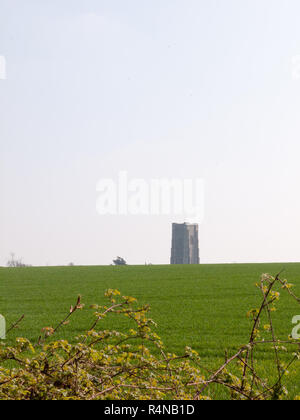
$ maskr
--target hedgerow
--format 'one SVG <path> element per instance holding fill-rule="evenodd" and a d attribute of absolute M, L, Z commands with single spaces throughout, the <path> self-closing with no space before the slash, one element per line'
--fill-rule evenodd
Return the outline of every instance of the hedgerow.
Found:
<path fill-rule="evenodd" d="M 234 400 L 277 400 L 289 398 L 285 384 L 285 379 L 292 365 L 299 364 L 300 356 L 300 341 L 290 338 L 284 341 L 277 339 L 272 317 L 280 297 L 280 291 L 285 291 L 300 304 L 300 299 L 295 296 L 289 283 L 278 276 L 274 277 L 265 274 L 257 285 L 262 295 L 262 301 L 260 306 L 249 311 L 247 315 L 253 321 L 249 342 L 238 349 L 234 355 L 227 356 L 222 366 L 213 372 L 203 366 L 197 352 L 187 347 L 184 354 L 180 356 L 167 352 L 160 338 L 155 332 L 155 323 L 149 316 L 149 305 L 138 306 L 136 299 L 126 296 L 122 296 L 118 290 L 108 290 L 105 295 L 108 301 L 108 306 L 93 305 L 94 319 L 92 324 L 85 333 L 75 338 L 72 342 L 54 339 L 55 333 L 68 324 L 70 316 L 84 307 L 80 297 L 63 320 L 55 327 L 45 327 L 37 343 L 33 343 L 26 338 L 17 338 L 14 346 L 9 346 L 2 342 L 0 346 L 0 400 L 206 400 L 214 398 L 214 386 L 222 386 L 227 392 L 228 398 Z M 274 367 L 276 371 L 276 378 L 270 373 L 261 378 L 256 352 L 261 347 L 274 353 Z M 101 327 L 106 317 L 116 316 L 127 317 L 133 326 L 125 333 L 118 330 L 106 330 Z M 8 329 L 8 332 L 18 327 L 23 317 Z"/>

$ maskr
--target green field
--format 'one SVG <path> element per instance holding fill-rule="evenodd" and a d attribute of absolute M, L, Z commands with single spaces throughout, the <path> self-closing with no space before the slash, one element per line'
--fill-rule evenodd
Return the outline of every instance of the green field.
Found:
<path fill-rule="evenodd" d="M 255 285 L 259 280 L 262 273 L 276 274 L 285 268 L 282 275 L 295 285 L 295 293 L 300 296 L 300 264 L 246 264 L 242 265 L 159 266 L 97 267 L 77 267 L 0 269 L 0 313 L 6 317 L 8 325 L 14 322 L 20 315 L 25 314 L 26 318 L 19 329 L 12 332 L 7 341 L 12 342 L 16 336 L 25 336 L 36 341 L 44 326 L 55 326 L 69 310 L 70 305 L 76 302 L 77 295 L 81 294 L 86 307 L 84 311 L 74 315 L 69 326 L 58 334 L 58 338 L 72 339 L 75 335 L 84 332 L 90 325 L 93 318 L 93 312 L 87 309 L 91 303 L 105 303 L 103 295 L 107 288 L 118 288 L 122 294 L 137 297 L 140 303 L 149 303 L 151 307 L 151 316 L 158 324 L 157 331 L 170 351 L 181 354 L 185 346 L 189 346 L 197 350 L 205 363 L 212 367 L 216 367 L 223 362 L 225 348 L 231 353 L 241 345 L 248 342 L 251 325 L 246 316 L 248 310 L 259 305 L 261 296 Z M 295 315 L 300 315 L 300 307 L 283 292 L 278 311 L 274 314 L 275 326 L 281 339 L 286 340 L 293 328 L 292 319 Z M 300 369 L 299 364 L 292 369 L 287 385 L 292 396 L 300 394 Z M 261 350 L 258 354 L 262 371 L 272 365 L 271 353 Z M 114 318 L 109 323 L 110 328 L 126 328 L 126 320 Z"/>

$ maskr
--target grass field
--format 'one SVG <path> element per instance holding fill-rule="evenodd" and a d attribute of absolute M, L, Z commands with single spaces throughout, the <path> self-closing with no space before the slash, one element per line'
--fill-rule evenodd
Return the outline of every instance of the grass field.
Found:
<path fill-rule="evenodd" d="M 243 265 L 159 266 L 97 267 L 77 267 L 0 269 L 0 313 L 4 315 L 9 325 L 24 313 L 26 317 L 19 330 L 12 331 L 7 341 L 12 342 L 16 336 L 25 336 L 35 341 L 44 326 L 55 326 L 69 310 L 70 305 L 75 303 L 78 294 L 82 295 L 86 308 L 93 303 L 104 303 L 104 291 L 109 288 L 118 288 L 123 294 L 137 297 L 140 303 L 149 303 L 151 307 L 151 316 L 158 324 L 158 332 L 169 350 L 179 354 L 183 352 L 186 345 L 197 350 L 205 363 L 212 367 L 216 367 L 223 362 L 225 349 L 231 352 L 248 341 L 251 324 L 246 316 L 248 310 L 259 305 L 261 298 L 259 291 L 255 287 L 255 283 L 259 281 L 261 274 L 266 272 L 274 275 L 284 269 L 283 276 L 295 285 L 295 293 L 300 296 L 300 264 L 247 264 Z M 274 314 L 275 326 L 279 334 L 279 338 L 286 340 L 293 328 L 292 319 L 295 315 L 300 315 L 300 307 L 283 292 L 278 312 Z M 93 311 L 86 310 L 74 315 L 69 326 L 58 334 L 58 338 L 70 339 L 89 327 L 93 318 Z M 300 369 L 299 364 L 292 369 L 288 382 L 288 386 L 291 396 L 300 395 Z M 260 351 L 257 356 L 261 362 L 262 372 L 272 365 L 271 353 Z M 115 317 L 108 326 L 114 328 L 126 328 L 126 320 L 117 321 Z"/>

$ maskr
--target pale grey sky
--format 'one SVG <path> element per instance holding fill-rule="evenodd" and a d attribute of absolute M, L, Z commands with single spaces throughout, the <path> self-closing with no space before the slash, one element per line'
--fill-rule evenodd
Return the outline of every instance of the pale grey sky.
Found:
<path fill-rule="evenodd" d="M 12 251 L 32 265 L 87 264 L 110 264 L 115 256 L 122 255 L 130 264 L 169 263 L 172 216 L 99 216 L 96 211 L 97 194 L 96 185 L 100 178 L 117 178 L 119 171 L 126 170 L 130 178 L 202 178 L 205 182 L 205 218 L 200 228 L 201 258 L 204 263 L 227 262 L 300 261 L 300 200 L 299 193 L 300 165 L 300 78 L 293 77 L 293 57 L 300 55 L 300 0 L 56 0 L 48 1 L 0 0 L 0 56 L 5 56 L 7 64 L 7 80 L 0 80 L 0 264 L 4 265 Z"/>

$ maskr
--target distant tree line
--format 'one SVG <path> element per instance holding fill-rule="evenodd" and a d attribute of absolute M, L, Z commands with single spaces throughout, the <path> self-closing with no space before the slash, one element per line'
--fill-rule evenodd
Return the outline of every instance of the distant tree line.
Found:
<path fill-rule="evenodd" d="M 118 257 L 114 260 L 113 261 L 114 265 L 119 266 L 126 266 L 127 264 L 124 258 Z"/>

